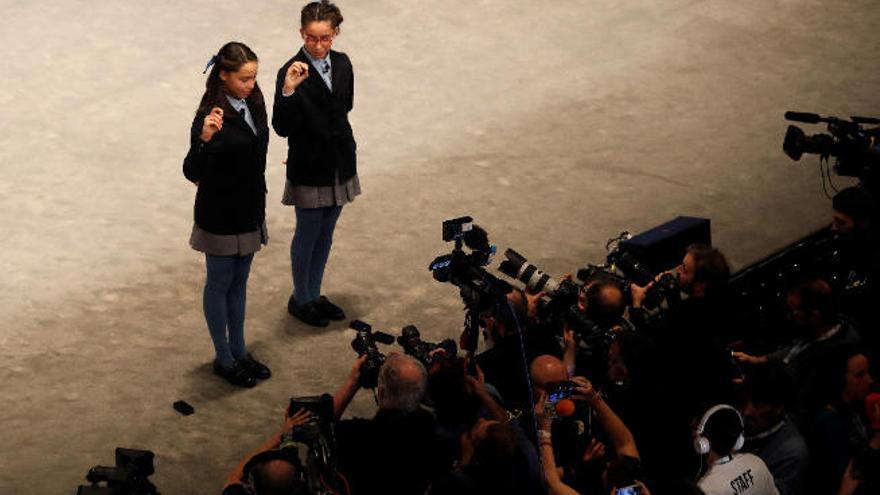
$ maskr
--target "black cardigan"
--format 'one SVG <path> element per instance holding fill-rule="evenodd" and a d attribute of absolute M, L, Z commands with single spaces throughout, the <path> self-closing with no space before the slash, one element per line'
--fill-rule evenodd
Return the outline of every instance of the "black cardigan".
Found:
<path fill-rule="evenodd" d="M 205 113 L 197 112 L 192 124 L 190 149 L 183 162 L 183 173 L 188 180 L 198 184 L 194 208 L 194 221 L 201 229 L 216 234 L 240 234 L 260 229 L 264 225 L 266 194 L 265 170 L 268 142 L 268 127 L 265 106 L 261 104 L 262 96 L 258 94 L 248 98 L 248 107 L 257 130 L 256 135 L 238 112 L 225 99 L 219 106 L 224 110 L 223 127 L 205 144 L 200 139 Z"/>
<path fill-rule="evenodd" d="M 302 48 L 296 55 L 282 66 L 277 76 L 273 110 L 272 125 L 277 135 L 288 138 L 287 177 L 294 185 L 321 186 L 333 186 L 337 172 L 341 184 L 356 175 L 356 145 L 348 118 L 348 112 L 353 108 L 353 73 L 350 60 L 344 53 L 333 51 L 329 53 L 332 70 L 332 93 L 327 87 L 319 73 L 310 63 Z M 290 97 L 281 96 L 287 69 L 295 61 L 305 62 L 310 68 L 308 78 L 299 85 Z"/>

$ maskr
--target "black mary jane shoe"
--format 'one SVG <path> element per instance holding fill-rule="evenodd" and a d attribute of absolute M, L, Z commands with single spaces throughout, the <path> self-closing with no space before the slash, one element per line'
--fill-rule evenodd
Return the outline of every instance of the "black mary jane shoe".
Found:
<path fill-rule="evenodd" d="M 249 353 L 242 358 L 238 360 L 238 364 L 252 375 L 254 378 L 264 380 L 270 378 L 271 372 L 269 368 L 264 364 L 258 361 Z"/>
<path fill-rule="evenodd" d="M 214 373 L 223 378 L 228 382 L 233 385 L 246 388 L 250 388 L 256 386 L 256 378 L 246 369 L 237 362 L 230 367 L 223 367 L 216 361 L 214 361 L 213 366 Z"/>
<path fill-rule="evenodd" d="M 304 323 L 316 327 L 325 327 L 329 325 L 329 321 L 327 318 L 319 309 L 316 300 L 302 305 L 294 305 L 294 307 L 289 309 L 290 313 Z"/>
<path fill-rule="evenodd" d="M 346 319 L 346 316 L 343 310 L 338 306 L 329 301 L 325 296 L 319 296 L 321 297 L 315 302 L 319 310 L 328 320 L 340 321 Z"/>

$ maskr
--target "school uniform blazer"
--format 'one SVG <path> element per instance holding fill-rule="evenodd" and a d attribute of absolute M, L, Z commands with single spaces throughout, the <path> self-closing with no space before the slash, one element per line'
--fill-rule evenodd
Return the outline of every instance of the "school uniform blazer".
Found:
<path fill-rule="evenodd" d="M 214 134 L 210 142 L 204 143 L 200 139 L 205 113 L 197 112 L 191 128 L 191 145 L 183 163 L 183 173 L 188 180 L 198 184 L 194 208 L 194 222 L 203 230 L 216 234 L 241 234 L 261 229 L 265 219 L 265 199 L 266 195 L 265 168 L 269 133 L 266 113 L 264 105 L 251 104 L 252 96 L 247 101 L 257 132 L 253 131 L 244 119 L 224 98 L 220 106 L 224 112 L 222 129 Z"/>
<path fill-rule="evenodd" d="M 317 69 L 311 65 L 302 48 L 296 55 L 282 66 L 277 75 L 273 109 L 272 125 L 276 133 L 288 139 L 287 178 L 295 185 L 318 186 L 333 186 L 337 173 L 340 185 L 356 175 L 356 144 L 347 115 L 353 106 L 354 78 L 350 59 L 343 53 L 330 50 L 332 93 L 327 87 Z M 286 72 L 295 60 L 309 65 L 309 75 L 295 90 L 291 96 L 285 97 L 282 93 Z"/>

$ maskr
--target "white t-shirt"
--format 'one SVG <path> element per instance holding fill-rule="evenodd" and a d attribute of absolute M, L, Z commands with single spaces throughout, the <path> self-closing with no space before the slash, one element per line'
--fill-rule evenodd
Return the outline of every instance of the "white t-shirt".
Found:
<path fill-rule="evenodd" d="M 757 456 L 746 453 L 735 454 L 732 458 L 723 458 L 715 463 L 698 482 L 699 487 L 708 495 L 778 495 L 778 491 L 774 483 L 773 477 L 763 461 Z"/>

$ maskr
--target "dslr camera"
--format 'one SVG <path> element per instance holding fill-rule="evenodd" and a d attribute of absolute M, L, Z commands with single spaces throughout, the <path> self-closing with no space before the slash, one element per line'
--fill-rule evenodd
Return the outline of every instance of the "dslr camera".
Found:
<path fill-rule="evenodd" d="M 627 299 L 631 301 L 630 283 L 644 287 L 654 282 L 647 292 L 642 305 L 645 309 L 652 311 L 660 309 L 664 303 L 668 306 L 673 306 L 681 300 L 681 290 L 677 275 L 669 272 L 663 273 L 659 277 L 644 264 L 638 258 L 621 246 L 622 242 L 633 237 L 629 232 L 624 231 L 618 236 L 607 241 L 606 246 L 607 253 L 605 265 L 588 265 L 578 271 L 578 278 L 584 281 L 603 272 L 617 282 Z"/>
<path fill-rule="evenodd" d="M 405 353 L 416 358 L 428 368 L 433 364 L 444 359 L 454 358 L 457 354 L 457 345 L 454 340 L 448 338 L 438 343 L 425 342 L 421 339 L 419 329 L 413 325 L 407 325 L 402 329 L 401 334 L 396 340 L 399 345 L 403 348 Z M 441 349 L 442 352 L 433 352 Z"/>
<path fill-rule="evenodd" d="M 568 308 L 577 303 L 579 293 L 581 286 L 573 281 L 565 279 L 558 281 L 528 262 L 526 258 L 512 249 L 506 249 L 505 254 L 505 259 L 499 266 L 499 271 L 508 276 L 524 283 L 528 289 L 534 292 L 543 292 L 550 298 L 550 302 L 543 302 L 539 307 L 539 312 L 549 315 L 560 314 Z"/>

